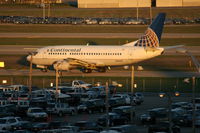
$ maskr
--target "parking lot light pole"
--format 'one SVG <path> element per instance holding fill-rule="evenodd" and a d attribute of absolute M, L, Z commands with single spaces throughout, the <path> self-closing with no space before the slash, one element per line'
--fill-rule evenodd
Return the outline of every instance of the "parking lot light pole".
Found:
<path fill-rule="evenodd" d="M 134 103 L 133 99 L 134 93 L 133 95 L 134 91 L 134 65 L 132 65 L 131 68 L 131 94 L 132 98 L 131 102 L 131 106 L 133 106 L 133 101 Z M 131 123 L 133 124 L 134 123 L 133 114 L 133 110 L 131 110 Z"/>
<path fill-rule="evenodd" d="M 33 57 L 33 53 L 31 53 L 30 56 L 30 62 L 29 75 L 29 95 L 31 98 L 32 88 L 32 68 L 33 64 L 32 66 L 33 62 L 32 64 Z"/>
<path fill-rule="evenodd" d="M 58 66 L 56 66 L 56 102 L 58 102 L 58 94 L 59 96 L 58 91 L 58 84 L 59 80 L 58 82 L 59 78 L 58 80 L 59 76 L 58 69 Z"/>
<path fill-rule="evenodd" d="M 195 106 L 195 100 L 194 102 L 195 96 L 195 76 L 193 76 L 192 79 L 192 102 L 193 106 L 192 111 L 193 109 L 193 113 L 192 118 L 193 116 L 192 121 L 192 132 L 194 133 L 196 132 L 195 129 L 196 131 L 195 126 L 195 119 L 196 115 Z M 180 53 L 188 55 L 192 60 L 195 66 L 198 73 L 200 73 L 200 64 L 196 58 L 186 49 L 182 48 L 180 48 L 175 51 L 178 53 Z"/>
<path fill-rule="evenodd" d="M 172 106 L 172 94 L 170 89 L 170 91 L 165 93 L 161 93 L 160 92 L 159 97 L 162 98 L 166 96 L 168 99 L 168 110 L 169 108 L 168 113 L 169 127 L 169 133 L 172 133 L 172 113 L 171 112 L 172 108 L 171 104 Z M 181 94 L 179 92 L 174 92 L 176 93 L 173 95 L 178 96 Z"/>
<path fill-rule="evenodd" d="M 151 8 L 152 4 L 151 6 L 151 0 L 149 0 L 150 2 L 150 25 L 152 22 L 152 6 Z"/>
<path fill-rule="evenodd" d="M 105 87 L 106 91 L 106 116 L 107 114 L 106 123 L 106 128 L 108 131 L 109 125 L 109 100 L 108 102 L 109 97 L 109 93 L 108 82 L 106 82 L 106 89 Z"/>
<path fill-rule="evenodd" d="M 195 119 L 196 116 L 195 105 L 195 78 L 193 75 L 192 80 L 192 106 L 193 104 L 192 111 L 193 111 L 192 118 L 193 118 L 192 123 L 192 133 L 195 133 L 196 132 L 195 129 L 196 131 L 195 126 L 196 117 Z"/>
<path fill-rule="evenodd" d="M 138 6 L 138 0 L 137 1 L 137 12 L 136 10 L 137 22 L 138 20 L 139 14 L 138 16 L 139 12 L 138 14 L 139 11 Z"/>

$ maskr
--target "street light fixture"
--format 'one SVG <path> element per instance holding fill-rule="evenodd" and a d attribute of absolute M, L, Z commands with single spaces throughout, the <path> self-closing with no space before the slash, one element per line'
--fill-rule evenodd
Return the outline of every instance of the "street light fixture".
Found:
<path fill-rule="evenodd" d="M 162 92 L 160 94 L 159 92 L 159 97 L 162 98 L 164 98 L 166 96 L 168 99 L 168 110 L 169 108 L 168 112 L 169 126 L 169 133 L 172 133 L 172 112 L 171 114 L 172 106 L 171 108 L 172 102 L 172 93 L 170 92 L 165 92 L 167 93 Z M 180 93 L 176 91 L 174 94 L 176 96 L 180 96 Z"/>
<path fill-rule="evenodd" d="M 175 50 L 177 51 L 175 52 L 185 54 L 189 56 L 189 58 L 190 56 L 195 66 L 198 73 L 200 73 L 200 63 L 198 61 L 187 49 L 183 48 L 179 48 Z M 192 107 L 193 113 L 193 118 L 192 127 L 193 131 L 191 132 L 195 133 L 196 132 L 195 129 L 195 114 L 196 116 L 195 107 L 195 100 L 194 102 L 195 96 L 195 76 L 193 76 L 192 79 L 192 99 L 193 109 Z M 188 82 L 186 83 L 189 83 L 189 79 L 188 79 L 184 81 Z"/>
<path fill-rule="evenodd" d="M 187 49 L 183 48 L 179 48 L 175 50 L 177 51 L 175 52 L 185 54 L 191 57 L 192 60 L 198 72 L 200 73 L 200 63 L 198 61 Z"/>

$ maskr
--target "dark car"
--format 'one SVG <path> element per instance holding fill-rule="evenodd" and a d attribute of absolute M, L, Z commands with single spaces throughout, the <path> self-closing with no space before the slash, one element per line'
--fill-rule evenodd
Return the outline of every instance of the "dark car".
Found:
<path fill-rule="evenodd" d="M 151 117 L 150 114 L 146 113 L 148 114 L 142 114 L 140 117 L 141 124 L 154 124 L 155 122 L 155 118 Z"/>
<path fill-rule="evenodd" d="M 32 130 L 32 131 L 37 132 L 41 130 L 48 129 L 49 128 L 49 124 L 47 123 L 35 123 L 34 125 L 33 123 Z"/>
<path fill-rule="evenodd" d="M 96 122 L 84 121 L 79 121 L 77 122 L 73 125 L 79 127 L 79 130 L 90 130 L 101 131 L 102 129 L 103 128 L 99 126 Z"/>
<path fill-rule="evenodd" d="M 12 126 L 11 130 L 10 128 L 11 131 L 18 130 L 31 130 L 33 125 L 32 122 L 28 121 L 21 121 L 18 125 L 14 126 Z"/>
<path fill-rule="evenodd" d="M 137 131 L 137 127 L 134 125 L 122 125 L 118 126 L 112 127 L 109 129 L 119 131 L 121 133 L 139 133 Z"/>
<path fill-rule="evenodd" d="M 92 99 L 90 100 L 89 100 L 85 102 L 77 107 L 79 113 L 82 112 L 87 112 L 91 114 L 92 113 L 95 111 L 103 112 L 105 109 L 105 107 L 104 100 L 100 99 Z"/>
<path fill-rule="evenodd" d="M 17 130 L 12 133 L 33 133 L 31 131 L 27 130 Z"/>
<path fill-rule="evenodd" d="M 80 133 L 100 133 L 98 131 L 92 130 L 84 130 L 82 131 L 78 132 Z"/>
<path fill-rule="evenodd" d="M 0 117 L 13 116 L 14 116 L 14 113 L 10 111 L 6 110 L 8 109 L 4 107 L 0 107 Z"/>
<path fill-rule="evenodd" d="M 120 115 L 125 117 L 129 119 L 130 121 L 131 119 L 131 114 L 133 118 L 135 115 L 135 108 L 132 106 L 120 106 L 118 107 L 114 108 L 113 107 L 112 112 L 120 114 Z"/>
<path fill-rule="evenodd" d="M 115 107 L 126 105 L 126 102 L 124 98 L 115 97 L 111 97 L 113 98 L 110 98 L 108 102 L 109 102 L 109 108 L 111 109 Z"/>
<path fill-rule="evenodd" d="M 176 124 L 182 126 L 191 127 L 193 123 L 193 115 L 191 114 L 184 114 L 184 115 L 179 118 L 179 119 L 175 121 Z M 195 120 L 195 124 L 196 122 L 197 124 L 200 119 L 200 115 L 196 114 Z"/>
<path fill-rule="evenodd" d="M 50 130 L 51 129 L 57 129 L 61 127 L 67 126 L 71 125 L 69 123 L 60 121 L 51 121 L 48 126 Z"/>
<path fill-rule="evenodd" d="M 108 117 L 107 114 L 103 115 L 98 118 L 97 123 L 102 126 L 106 126 L 107 121 L 108 119 L 108 122 L 109 126 L 122 125 L 128 123 L 129 119 L 127 117 L 123 116 L 119 115 L 121 114 L 113 113 L 108 113 Z"/>
<path fill-rule="evenodd" d="M 154 121 L 155 119 L 155 122 L 165 121 L 168 120 L 168 112 L 166 108 L 154 108 L 149 110 L 148 109 L 149 114 L 153 119 Z"/>
<path fill-rule="evenodd" d="M 155 108 L 148 110 L 148 113 L 144 114 L 143 113 L 140 117 L 140 120 L 142 124 L 155 124 L 156 122 L 165 121 L 168 119 L 168 114 L 166 109 L 164 108 Z"/>
<path fill-rule="evenodd" d="M 161 122 L 155 125 L 150 125 L 148 129 L 148 133 L 161 132 L 170 132 L 170 123 L 167 121 L 163 122 Z M 176 125 L 172 124 L 171 131 L 174 133 L 180 133 L 180 127 Z"/>

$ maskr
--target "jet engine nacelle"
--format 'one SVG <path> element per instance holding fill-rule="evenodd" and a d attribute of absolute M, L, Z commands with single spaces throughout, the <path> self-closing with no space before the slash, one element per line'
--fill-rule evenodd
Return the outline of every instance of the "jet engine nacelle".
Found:
<path fill-rule="evenodd" d="M 67 70 L 67 71 L 71 69 L 73 67 L 68 63 L 70 62 L 64 61 L 59 61 L 54 64 L 53 65 L 54 69 L 63 70 Z"/>

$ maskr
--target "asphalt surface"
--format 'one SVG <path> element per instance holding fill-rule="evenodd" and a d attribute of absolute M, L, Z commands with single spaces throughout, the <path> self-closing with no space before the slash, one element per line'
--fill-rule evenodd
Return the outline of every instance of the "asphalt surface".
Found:
<path fill-rule="evenodd" d="M 144 33 L 0 33 L 0 37 L 5 38 L 139 38 Z M 200 34 L 196 33 L 164 33 L 162 36 L 162 38 L 200 38 Z"/>
<path fill-rule="evenodd" d="M 190 77 L 194 76 L 196 77 L 200 77 L 200 74 L 197 72 L 187 72 L 169 71 L 135 71 L 135 77 Z M 120 77 L 131 77 L 131 71 L 125 70 L 110 70 L 105 73 L 101 73 L 97 72 L 89 73 L 86 74 L 81 72 L 78 70 L 72 70 L 68 72 L 66 72 L 66 71 L 62 73 L 62 76 L 75 76 L 90 77 L 95 76 L 104 77 L 108 77 L 112 76 L 115 77 L 119 77 L 120 74 Z M 0 69 L 0 75 L 15 76 L 20 76 L 29 75 L 29 70 L 24 70 L 6 69 Z M 32 75 L 35 76 L 55 76 L 55 71 L 42 72 L 42 71 L 34 69 Z"/>
<path fill-rule="evenodd" d="M 0 48 L 0 55 L 14 55 L 18 54 L 22 55 L 26 55 L 30 52 L 36 51 L 38 48 L 47 47 L 45 46 L 41 46 L 25 45 L 1 45 Z M 187 46 L 183 47 L 185 48 L 189 51 L 194 55 L 200 55 L 200 46 Z M 176 51 L 176 49 L 169 49 L 171 50 L 166 50 L 164 53 L 164 55 L 184 55 L 182 54 L 178 54 Z"/>
<path fill-rule="evenodd" d="M 168 108 L 168 100 L 166 97 L 162 98 L 161 99 L 158 95 L 158 93 L 144 93 L 144 102 L 140 105 L 135 106 L 136 117 L 135 117 L 134 121 L 137 126 L 138 132 L 139 133 L 148 133 L 148 125 L 141 125 L 140 120 L 140 115 L 144 114 L 145 112 L 146 114 L 149 109 L 164 107 L 164 108 Z M 52 117 L 51 121 L 52 120 L 60 120 L 72 123 L 83 120 L 84 121 L 96 121 L 98 118 L 100 116 L 106 113 L 100 113 L 96 112 L 93 114 L 86 114 L 88 113 L 79 114 L 72 116 L 67 115 L 63 117 Z M 178 102 L 182 101 L 187 102 L 191 102 L 192 96 L 193 95 L 189 93 L 187 94 L 182 94 L 178 97 L 176 97 L 172 96 L 172 102 Z M 189 133 L 193 130 L 192 129 L 191 127 L 181 127 L 181 133 Z M 196 128 L 196 133 L 200 132 L 200 128 Z M 198 94 L 197 93 L 196 97 L 199 97 L 200 95 Z"/>

